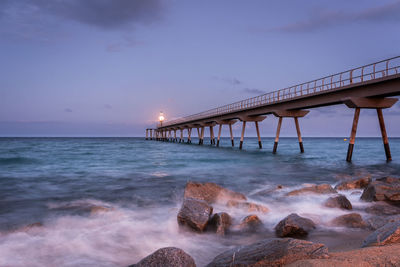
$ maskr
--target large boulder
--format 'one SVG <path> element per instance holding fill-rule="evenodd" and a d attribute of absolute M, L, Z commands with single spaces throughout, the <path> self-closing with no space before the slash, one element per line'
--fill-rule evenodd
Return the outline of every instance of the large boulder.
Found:
<path fill-rule="evenodd" d="M 213 215 L 209 223 L 209 224 L 218 235 L 222 235 L 222 236 L 226 234 L 232 224 L 232 220 L 231 216 L 227 213 L 223 212 L 219 213 L 217 213 Z"/>
<path fill-rule="evenodd" d="M 344 181 L 335 186 L 335 189 L 338 190 L 345 190 L 362 189 L 367 187 L 371 181 L 371 178 L 368 176 L 354 180 Z"/>
<path fill-rule="evenodd" d="M 173 247 L 165 247 L 167 248 L 162 248 L 156 251 L 143 259 L 137 263 L 129 266 L 130 267 L 196 267 L 194 259 L 184 251 L 181 249 Z"/>
<path fill-rule="evenodd" d="M 294 213 L 292 213 L 279 222 L 275 227 L 275 232 L 278 237 L 303 237 L 307 236 L 310 231 L 314 229 L 315 229 L 315 223 L 311 220 L 300 216 Z"/>
<path fill-rule="evenodd" d="M 397 204 L 400 204 L 400 178 L 384 177 L 371 182 L 368 186 L 363 192 L 361 199 L 367 201 L 385 201 Z"/>
<path fill-rule="evenodd" d="M 324 203 L 324 206 L 331 208 L 337 208 L 350 210 L 352 209 L 352 205 L 350 201 L 343 195 L 339 195 L 337 196 L 331 197 L 327 199 Z"/>
<path fill-rule="evenodd" d="M 400 214 L 396 215 L 386 216 L 373 216 L 366 219 L 366 223 L 367 223 L 369 228 L 373 230 L 375 230 L 380 228 L 389 223 L 396 222 L 400 222 Z"/>
<path fill-rule="evenodd" d="M 375 246 L 379 246 L 396 243 L 400 243 L 400 222 L 398 221 L 396 222 L 389 223 L 378 229 L 369 235 L 363 242 L 363 247 Z"/>
<path fill-rule="evenodd" d="M 294 196 L 302 194 L 310 193 L 317 194 L 327 194 L 336 193 L 338 192 L 334 189 L 333 189 L 331 185 L 327 184 L 321 184 L 319 185 L 313 185 L 305 187 L 300 189 L 294 190 L 288 193 L 287 192 L 287 196 Z"/>
<path fill-rule="evenodd" d="M 213 209 L 206 201 L 190 198 L 185 198 L 183 201 L 182 206 L 177 216 L 178 223 L 182 226 L 187 226 L 192 229 L 196 231 L 200 232 L 204 231 L 206 227 L 212 213 Z"/>
<path fill-rule="evenodd" d="M 336 226 L 352 228 L 363 228 L 367 227 L 367 223 L 363 220 L 361 215 L 357 213 L 349 213 L 351 214 L 347 214 L 337 217 L 331 221 L 332 225 Z"/>
<path fill-rule="evenodd" d="M 247 200 L 246 196 L 242 194 L 222 187 L 214 183 L 207 183 L 187 182 L 184 193 L 184 198 L 191 198 L 203 200 L 210 204 L 218 202 L 222 202 L 225 203 L 230 200 L 245 201 Z"/>
<path fill-rule="evenodd" d="M 229 200 L 226 205 L 229 207 L 232 207 L 244 210 L 248 212 L 255 212 L 266 213 L 270 210 L 268 208 L 262 205 L 257 204 L 250 202 L 243 201 Z"/>
<path fill-rule="evenodd" d="M 250 245 L 238 247 L 224 252 L 214 258 L 212 262 L 207 265 L 207 267 L 223 267 L 256 266 L 281 266 L 303 259 L 309 259 L 324 258 L 328 257 L 328 250 L 325 245 L 317 243 L 289 238 L 281 239 L 275 238 L 271 238 Z"/>

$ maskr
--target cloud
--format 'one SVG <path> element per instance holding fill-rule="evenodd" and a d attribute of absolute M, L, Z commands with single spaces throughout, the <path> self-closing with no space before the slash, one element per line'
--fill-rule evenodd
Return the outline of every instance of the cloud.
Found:
<path fill-rule="evenodd" d="M 321 9 L 316 9 L 312 11 L 308 19 L 285 25 L 267 29 L 256 29 L 256 31 L 267 31 L 284 32 L 288 33 L 297 32 L 306 32 L 341 24 L 355 23 L 361 21 L 371 22 L 380 21 L 387 21 L 391 22 L 396 21 L 400 21 L 400 0 L 392 3 L 376 7 L 369 8 L 355 12 L 348 12 L 340 10 L 334 11 L 329 11 Z"/>
<path fill-rule="evenodd" d="M 73 112 L 72 109 L 68 108 L 66 108 L 65 107 L 64 112 L 71 113 Z"/>
<path fill-rule="evenodd" d="M 60 0 L 56 1 L 40 0 L 22 0 L 20 1 L 6 1 L 2 3 L 4 9 L 8 10 L 8 15 L 12 17 L 16 13 L 28 13 L 27 10 L 35 14 L 39 13 L 69 20 L 97 27 L 103 29 L 118 29 L 123 27 L 132 26 L 136 24 L 149 24 L 159 20 L 162 18 L 164 7 L 163 1 L 159 0 L 80 0 Z"/>
<path fill-rule="evenodd" d="M 236 78 L 224 78 L 216 76 L 213 76 L 212 79 L 220 81 L 222 81 L 231 85 L 239 85 L 243 83 L 243 82 Z"/>
<path fill-rule="evenodd" d="M 242 91 L 245 93 L 257 95 L 261 95 L 266 93 L 265 91 L 255 88 L 244 88 Z"/>

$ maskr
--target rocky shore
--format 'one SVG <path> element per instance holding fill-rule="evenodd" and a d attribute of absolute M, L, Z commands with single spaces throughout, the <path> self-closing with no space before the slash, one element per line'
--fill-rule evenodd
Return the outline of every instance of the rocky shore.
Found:
<path fill-rule="evenodd" d="M 326 200 L 321 204 L 324 208 L 341 211 L 340 215 L 325 224 L 316 220 L 310 215 L 293 213 L 282 217 L 273 229 L 269 229 L 263 224 L 262 216 L 268 215 L 270 208 L 267 204 L 250 201 L 244 194 L 236 192 L 213 183 L 207 183 L 187 182 L 185 189 L 182 205 L 177 215 L 177 223 L 183 232 L 199 235 L 206 234 L 214 234 L 223 239 L 235 234 L 258 233 L 269 230 L 276 236 L 261 240 L 257 242 L 236 247 L 221 253 L 209 262 L 207 266 L 340 266 L 400 266 L 400 178 L 386 177 L 375 179 L 368 177 L 341 181 L 334 187 L 328 184 L 309 185 L 285 193 L 283 197 L 290 198 L 302 195 L 319 195 L 326 196 Z M 341 227 L 351 229 L 365 229 L 369 231 L 359 248 L 340 252 L 329 252 L 329 248 L 324 244 L 308 240 L 313 231 L 323 227 Z M 161 248 L 132 266 L 196 266 L 194 259 L 182 249 L 171 247 Z M 365 207 L 360 215 L 359 210 L 353 210 L 353 205 L 345 195 L 340 193 L 352 190 L 359 193 L 361 201 L 374 203 Z M 248 214 L 239 219 L 235 214 L 236 209 Z M 285 186 L 278 185 L 276 189 L 266 193 L 272 194 L 276 191 L 282 190 Z"/>

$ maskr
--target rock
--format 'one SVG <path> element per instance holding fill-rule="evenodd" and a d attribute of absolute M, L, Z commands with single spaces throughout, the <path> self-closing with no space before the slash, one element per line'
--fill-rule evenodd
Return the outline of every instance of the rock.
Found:
<path fill-rule="evenodd" d="M 367 201 L 384 201 L 391 202 L 395 204 L 400 204 L 400 178 L 385 177 L 376 180 L 370 183 L 367 188 L 364 189 L 361 199 Z"/>
<path fill-rule="evenodd" d="M 376 246 L 380 246 L 395 243 L 400 243 L 400 222 L 399 221 L 395 222 L 389 223 L 378 229 L 369 235 L 363 242 L 362 248 L 363 247 Z"/>
<path fill-rule="evenodd" d="M 350 210 L 352 209 L 352 205 L 348 199 L 343 195 L 339 195 L 337 196 L 328 198 L 324 203 L 324 206 L 332 208 L 337 208 Z"/>
<path fill-rule="evenodd" d="M 373 216 L 367 219 L 366 222 L 369 228 L 373 230 L 379 229 L 380 228 L 389 223 L 394 222 L 400 222 L 400 213 L 399 215 L 385 216 Z"/>
<path fill-rule="evenodd" d="M 364 228 L 367 226 L 366 222 L 362 219 L 361 215 L 357 213 L 349 213 L 351 214 L 347 214 L 337 217 L 331 221 L 332 224 L 336 226 L 352 228 Z"/>
<path fill-rule="evenodd" d="M 225 235 L 229 228 L 232 224 L 232 220 L 230 215 L 228 213 L 222 212 L 220 213 L 218 213 L 214 214 L 209 223 L 210 226 L 213 227 L 218 235 Z"/>
<path fill-rule="evenodd" d="M 330 257 L 327 259 L 310 259 L 300 260 L 284 266 L 287 267 L 384 267 L 392 267 L 399 266 L 400 260 L 400 245 L 390 245 L 392 246 L 376 247 L 370 247 L 364 248 L 341 252 L 330 253 Z"/>
<path fill-rule="evenodd" d="M 365 210 L 367 213 L 379 215 L 393 215 L 400 214 L 400 208 L 386 203 L 377 203 L 365 209 Z"/>
<path fill-rule="evenodd" d="M 241 222 L 237 228 L 238 229 L 242 231 L 250 231 L 248 232 L 257 231 L 263 224 L 262 222 L 257 215 L 248 215 L 250 216 L 246 216 Z"/>
<path fill-rule="evenodd" d="M 213 209 L 208 203 L 202 200 L 195 199 L 191 198 L 185 198 L 182 204 L 182 206 L 177 216 L 178 224 L 184 226 L 185 225 L 196 231 L 200 232 L 204 231 L 206 227 L 212 213 Z"/>
<path fill-rule="evenodd" d="M 333 189 L 331 185 L 327 184 L 322 184 L 320 185 L 313 185 L 309 186 L 296 190 L 290 191 L 292 192 L 287 193 L 287 196 L 294 196 L 306 193 L 323 194 L 337 193 L 338 192 L 334 189 Z"/>
<path fill-rule="evenodd" d="M 368 176 L 365 177 L 353 180 L 348 181 L 344 181 L 335 186 L 335 189 L 338 190 L 346 190 L 361 189 L 365 188 L 370 184 L 371 180 L 372 179 Z"/>
<path fill-rule="evenodd" d="M 144 258 L 139 262 L 128 267 L 196 267 L 194 259 L 184 251 L 181 249 L 173 247 L 165 247 L 167 248 L 162 248 L 156 251 L 148 256 Z"/>
<path fill-rule="evenodd" d="M 207 267 L 228 267 L 251 266 L 281 266 L 303 259 L 309 259 L 324 258 L 328 257 L 328 250 L 326 246 L 322 244 L 301 240 L 289 238 L 281 239 L 275 238 L 271 238 L 250 245 L 238 247 L 224 252 L 214 258 L 212 262 L 207 265 Z"/>
<path fill-rule="evenodd" d="M 210 204 L 218 202 L 222 202 L 226 203 L 226 201 L 230 200 L 245 201 L 247 200 L 246 196 L 240 193 L 232 191 L 228 189 L 222 187 L 214 183 L 206 183 L 188 182 L 185 187 L 184 198 L 191 198 L 203 200 Z"/>
<path fill-rule="evenodd" d="M 248 212 L 255 212 L 266 213 L 270 210 L 268 208 L 262 205 L 257 204 L 249 202 L 242 202 L 234 200 L 230 200 L 227 202 L 227 206 L 229 207 L 233 207 L 245 210 Z"/>
<path fill-rule="evenodd" d="M 112 211 L 113 209 L 108 207 L 100 206 L 92 206 L 90 210 L 90 214 L 93 215 L 106 212 Z"/>
<path fill-rule="evenodd" d="M 309 219 L 301 217 L 298 215 L 294 213 L 292 213 L 279 222 L 275 227 L 275 232 L 278 237 L 303 237 L 307 236 L 310 231 L 314 229 L 315 229 L 315 225 L 313 221 Z"/>

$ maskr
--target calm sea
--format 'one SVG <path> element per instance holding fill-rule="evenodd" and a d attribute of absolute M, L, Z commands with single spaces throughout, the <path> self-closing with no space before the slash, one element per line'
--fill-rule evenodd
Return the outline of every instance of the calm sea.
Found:
<path fill-rule="evenodd" d="M 329 183 L 333 185 L 342 177 L 370 175 L 377 177 L 400 174 L 400 139 L 390 139 L 393 162 L 386 163 L 381 138 L 357 138 L 353 155 L 353 163 L 349 164 L 345 160 L 348 142 L 340 138 L 304 138 L 305 154 L 300 154 L 296 138 L 281 138 L 276 156 L 272 154 L 273 138 L 263 138 L 263 149 L 259 151 L 257 138 L 245 138 L 244 149 L 231 148 L 229 139 L 223 138 L 220 148 L 211 147 L 207 138 L 202 146 L 197 146 L 195 138 L 192 145 L 150 141 L 146 141 L 142 138 L 0 138 L 0 266 L 125 266 L 132 264 L 161 247 L 174 246 L 182 248 L 194 257 L 199 266 L 205 265 L 219 253 L 238 244 L 245 244 L 264 237 L 273 236 L 273 226 L 282 218 L 292 212 L 307 214 L 321 224 L 345 212 L 320 207 L 324 196 L 285 197 L 281 194 L 270 193 L 278 184 L 283 185 L 285 192 L 306 183 Z M 266 227 L 265 233 L 243 235 L 221 238 L 209 233 L 201 235 L 180 231 L 176 222 L 176 215 L 181 204 L 185 183 L 189 181 L 214 182 L 247 195 L 250 200 L 268 206 L 272 211 L 260 216 Z M 346 193 L 357 210 L 369 204 L 359 201 L 359 195 Z M 333 248 L 338 241 L 331 237 L 323 239 L 322 234 L 309 238 L 329 242 Z M 94 205 L 109 208 L 108 212 L 90 214 L 90 210 Z M 24 231 L 25 226 L 39 221 L 43 226 Z M 247 213 L 240 211 L 230 211 L 236 221 Z M 341 233 L 345 230 L 321 227 L 326 232 Z M 216 211 L 224 208 L 215 206 Z M 360 233 L 353 230 L 355 237 Z"/>

